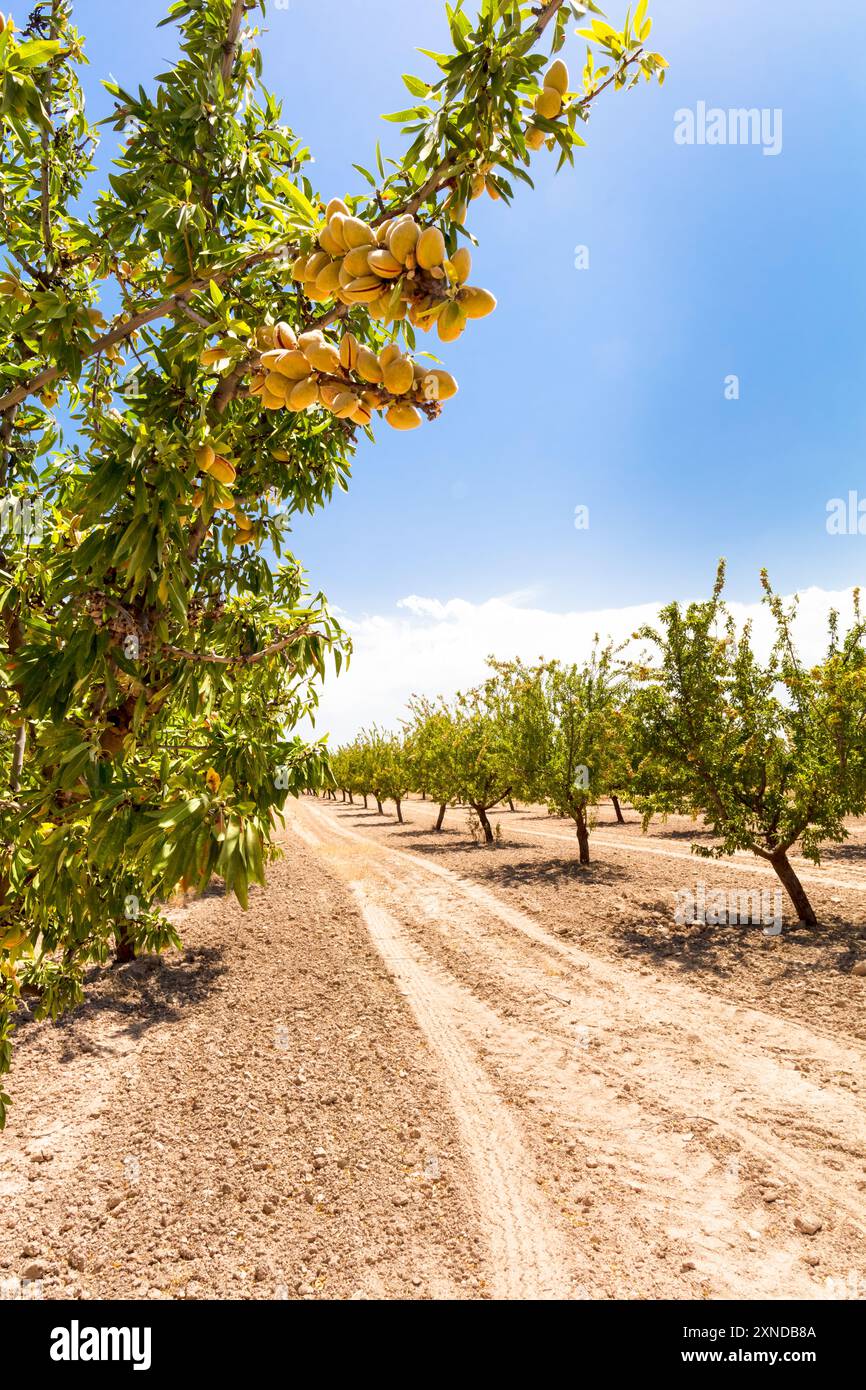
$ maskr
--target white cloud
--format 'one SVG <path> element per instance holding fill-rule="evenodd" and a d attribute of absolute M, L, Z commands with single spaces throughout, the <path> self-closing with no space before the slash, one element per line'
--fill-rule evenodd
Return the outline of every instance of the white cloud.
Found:
<path fill-rule="evenodd" d="M 579 660 L 589 652 L 595 634 L 624 641 L 641 624 L 654 621 L 661 604 L 655 603 L 610 609 L 556 613 L 531 605 L 531 594 L 524 591 L 473 603 L 457 598 L 444 601 L 412 594 L 398 601 L 392 614 L 355 617 L 342 612 L 338 617 L 353 639 L 354 651 L 350 667 L 338 680 L 328 674 L 316 723 L 318 733 L 330 731 L 332 745 L 348 739 L 361 727 L 374 723 L 394 727 L 405 710 L 407 699 L 413 693 L 434 697 L 470 687 L 484 677 L 486 657 Z M 847 624 L 852 612 L 851 590 L 831 592 L 812 587 L 801 593 L 796 628 L 798 647 L 808 665 L 821 657 L 826 645 L 828 611 L 836 607 Z M 738 624 L 752 620 L 756 648 L 765 651 L 772 637 L 772 621 L 765 604 L 729 604 Z"/>

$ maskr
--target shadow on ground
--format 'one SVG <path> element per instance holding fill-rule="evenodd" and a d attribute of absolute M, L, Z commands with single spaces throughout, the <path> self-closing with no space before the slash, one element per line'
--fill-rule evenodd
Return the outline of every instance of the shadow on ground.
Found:
<path fill-rule="evenodd" d="M 828 969 L 843 973 L 850 972 L 859 957 L 854 942 L 855 930 L 849 921 L 824 921 L 818 928 L 810 929 L 795 925 L 784 927 L 781 938 L 765 936 L 760 925 L 725 924 L 685 929 L 661 936 L 658 928 L 631 923 L 620 928 L 616 935 L 623 954 L 655 963 L 673 964 L 685 972 L 712 973 L 720 977 L 730 975 L 745 960 L 758 954 L 774 965 L 774 978 L 780 981 L 801 981 L 825 976 Z M 780 951 L 788 947 L 803 948 L 803 952 L 793 956 L 781 956 Z"/>
<path fill-rule="evenodd" d="M 121 1033 L 137 1040 L 155 1025 L 180 1022 L 206 999 L 227 969 L 221 948 L 208 947 L 169 956 L 146 956 L 122 966 L 92 966 L 85 975 L 85 1002 L 52 1023 L 64 1042 L 60 1061 L 69 1061 L 84 1051 L 95 1053 L 101 1050 L 81 1033 L 80 1025 L 103 1015 L 113 1015 L 122 1022 Z M 15 1045 L 24 1051 L 30 1038 L 36 1039 L 39 1031 L 33 1025 L 38 1022 L 30 1012 L 21 1011 Z"/>

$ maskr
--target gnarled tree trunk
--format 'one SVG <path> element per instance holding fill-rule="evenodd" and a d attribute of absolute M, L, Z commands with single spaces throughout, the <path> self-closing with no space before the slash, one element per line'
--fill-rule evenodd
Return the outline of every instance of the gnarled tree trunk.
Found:
<path fill-rule="evenodd" d="M 486 807 L 474 803 L 473 808 L 477 814 L 483 830 L 485 838 L 485 843 L 490 844 L 494 843 L 494 836 L 493 831 L 486 813 Z"/>
<path fill-rule="evenodd" d="M 807 895 L 795 871 L 791 865 L 785 850 L 780 850 L 770 857 L 770 861 L 791 901 L 799 921 L 811 926 L 818 926 L 818 920 Z"/>
<path fill-rule="evenodd" d="M 590 863 L 589 843 L 589 833 L 585 813 L 581 810 L 577 810 L 574 817 L 576 825 L 576 830 L 579 847 L 579 861 L 582 865 Z"/>
<path fill-rule="evenodd" d="M 447 803 L 440 803 L 438 817 L 434 829 L 437 831 L 441 831 L 447 806 Z"/>
<path fill-rule="evenodd" d="M 132 936 L 128 926 L 124 925 L 115 931 L 115 960 L 117 964 L 123 964 L 132 961 L 135 957 L 135 951 Z"/>

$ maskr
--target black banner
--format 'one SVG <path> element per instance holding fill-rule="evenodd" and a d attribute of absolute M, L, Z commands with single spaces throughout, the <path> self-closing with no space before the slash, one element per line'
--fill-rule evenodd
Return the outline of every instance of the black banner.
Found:
<path fill-rule="evenodd" d="M 59 1303 L 26 1301 L 0 1306 L 0 1330 L 4 1372 L 24 1371 L 50 1384 L 130 1375 L 137 1378 L 187 1372 L 229 1374 L 272 1363 L 291 1375 L 299 1355 L 315 1356 L 322 1371 L 331 1371 L 342 1350 L 354 1366 L 373 1353 L 378 1343 L 368 1340 L 381 1328 L 390 1338 L 411 1335 L 428 1373 L 438 1350 L 454 1372 L 451 1328 L 461 1340 L 461 1371 L 470 1368 L 474 1353 L 488 1372 L 497 1353 L 512 1355 L 517 1346 L 544 1359 L 564 1355 L 574 1373 L 592 1370 L 701 1374 L 706 1367 L 776 1370 L 800 1367 L 825 1375 L 856 1365 L 863 1332 L 862 1304 L 856 1301 L 782 1302 L 657 1302 L 536 1304 L 397 1302 L 327 1303 L 313 1301 L 216 1303 L 190 1301 Z M 357 1332 L 349 1341 L 320 1341 L 324 1332 Z M 392 1364 L 390 1352 L 382 1352 L 385 1366 Z M 471 1340 L 483 1329 L 484 1343 Z"/>

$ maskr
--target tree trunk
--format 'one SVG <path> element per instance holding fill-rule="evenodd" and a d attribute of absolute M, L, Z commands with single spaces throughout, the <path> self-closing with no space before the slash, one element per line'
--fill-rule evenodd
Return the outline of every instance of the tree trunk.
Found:
<path fill-rule="evenodd" d="M 115 960 L 117 964 L 123 964 L 132 961 L 135 957 L 135 951 L 132 936 L 128 926 L 124 926 L 115 931 Z"/>
<path fill-rule="evenodd" d="M 509 809 L 512 813 L 515 811 L 514 803 L 511 797 L 507 798 Z"/>
<path fill-rule="evenodd" d="M 576 830 L 579 847 L 579 862 L 582 864 L 590 864 L 589 841 L 589 834 L 585 815 L 582 811 L 578 810 L 575 815 Z"/>
<path fill-rule="evenodd" d="M 621 824 L 625 824 L 625 819 L 623 815 L 618 797 L 614 794 L 612 794 L 611 798 L 616 817 L 617 822 Z"/>
<path fill-rule="evenodd" d="M 811 926 L 818 926 L 818 920 L 807 895 L 795 871 L 788 860 L 786 851 L 782 850 L 772 856 L 770 861 L 790 899 L 799 921 Z"/>
<path fill-rule="evenodd" d="M 10 782 L 10 789 L 13 796 L 17 795 L 20 790 L 20 785 L 26 747 L 27 729 L 26 723 L 22 721 L 17 730 L 13 752 Z"/>
<path fill-rule="evenodd" d="M 485 837 L 485 843 L 490 844 L 494 844 L 494 837 L 492 829 L 484 807 L 480 805 L 475 805 L 474 808 L 479 818 Z"/>
<path fill-rule="evenodd" d="M 423 790 L 420 798 L 426 802 L 427 796 L 426 790 Z"/>
<path fill-rule="evenodd" d="M 367 810 L 368 808 L 368 794 L 363 794 L 363 801 L 364 809 Z"/>
<path fill-rule="evenodd" d="M 353 793 L 350 788 L 348 795 L 349 804 L 354 806 Z"/>
<path fill-rule="evenodd" d="M 447 803 L 440 803 L 438 817 L 434 829 L 441 832 L 447 805 Z"/>
<path fill-rule="evenodd" d="M 402 812 L 401 800 L 396 798 L 395 797 L 395 802 L 397 814 L 398 822 L 403 825 L 404 822 Z"/>
<path fill-rule="evenodd" d="M 384 814 L 382 802 L 378 794 L 374 794 L 377 804 L 378 814 Z"/>

